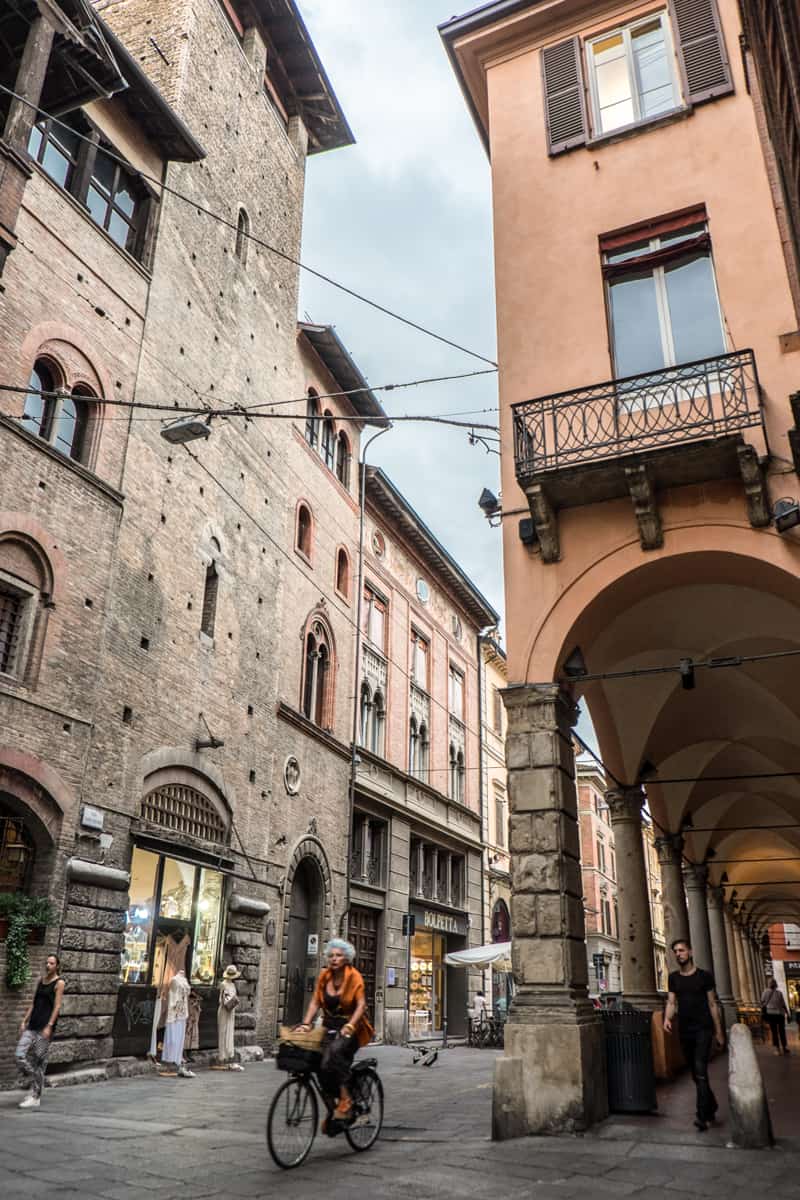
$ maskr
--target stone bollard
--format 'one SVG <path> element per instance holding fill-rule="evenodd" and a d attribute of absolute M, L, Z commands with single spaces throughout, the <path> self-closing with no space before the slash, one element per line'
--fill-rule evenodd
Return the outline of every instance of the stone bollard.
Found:
<path fill-rule="evenodd" d="M 492 1140 L 501 1141 L 523 1137 L 529 1133 L 526 1117 L 526 1106 L 523 1077 L 523 1059 L 518 1057 L 502 1057 L 495 1061 L 492 1114 Z"/>
<path fill-rule="evenodd" d="M 742 1023 L 732 1025 L 729 1036 L 729 1106 L 732 1137 L 728 1145 L 732 1147 L 754 1149 L 770 1147 L 774 1142 L 768 1105 L 762 1077 L 749 1029 Z"/>

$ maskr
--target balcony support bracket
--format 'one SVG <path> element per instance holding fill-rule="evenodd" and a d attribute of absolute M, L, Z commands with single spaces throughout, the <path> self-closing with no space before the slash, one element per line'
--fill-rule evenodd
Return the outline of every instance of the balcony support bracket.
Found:
<path fill-rule="evenodd" d="M 640 541 L 643 550 L 660 549 L 663 545 L 663 530 L 654 487 L 644 464 L 638 464 L 624 468 L 628 489 L 630 494 L 639 531 Z"/>
<path fill-rule="evenodd" d="M 755 448 L 747 443 L 737 448 L 740 471 L 745 493 L 745 500 L 748 518 L 753 528 L 765 528 L 771 524 L 771 512 L 763 468 Z"/>
<path fill-rule="evenodd" d="M 534 484 L 527 489 L 527 493 L 530 511 L 540 546 L 543 562 L 550 563 L 560 561 L 560 545 L 557 516 L 541 484 Z"/>

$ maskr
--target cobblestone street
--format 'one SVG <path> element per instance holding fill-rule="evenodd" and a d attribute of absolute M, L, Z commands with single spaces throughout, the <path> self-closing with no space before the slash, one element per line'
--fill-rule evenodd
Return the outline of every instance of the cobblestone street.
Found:
<path fill-rule="evenodd" d="M 772 1200 L 788 1200 L 796 1194 L 800 1142 L 783 1142 L 772 1152 L 744 1152 L 725 1149 L 723 1128 L 709 1142 L 666 1121 L 661 1132 L 650 1118 L 639 1130 L 633 1122 L 605 1124 L 598 1136 L 491 1143 L 488 1138 L 494 1052 L 457 1049 L 442 1052 L 433 1068 L 412 1067 L 410 1051 L 381 1047 L 375 1052 L 387 1094 L 383 1137 L 372 1151 L 356 1157 L 344 1141 L 318 1138 L 307 1162 L 294 1172 L 282 1173 L 273 1165 L 265 1145 L 264 1126 L 269 1097 L 283 1078 L 270 1063 L 249 1065 L 244 1075 L 201 1072 L 194 1081 L 149 1077 L 47 1091 L 40 1111 L 20 1112 L 14 1106 L 20 1095 L 0 1094 L 0 1196 L 7 1200 L 44 1196 L 61 1200 L 171 1200 L 180 1197 L 270 1197 L 303 1197 L 322 1194 L 329 1200 L 354 1197 L 468 1197 L 472 1200 L 566 1200 L 571 1196 L 656 1198 L 687 1196 L 748 1200 L 770 1189 Z"/>

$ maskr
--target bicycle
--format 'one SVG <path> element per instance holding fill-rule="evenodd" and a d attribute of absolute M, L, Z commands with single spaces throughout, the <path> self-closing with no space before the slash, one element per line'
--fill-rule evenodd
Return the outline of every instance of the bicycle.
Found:
<path fill-rule="evenodd" d="M 334 1112 L 337 1101 L 325 1094 L 319 1077 L 320 1053 L 284 1043 L 279 1047 L 276 1063 L 279 1069 L 289 1071 L 289 1077 L 279 1088 L 272 1100 L 267 1119 L 267 1141 L 269 1152 L 275 1164 L 285 1170 L 301 1166 L 310 1152 L 317 1132 L 320 1097 L 327 1113 L 326 1134 L 331 1137 L 343 1132 L 351 1148 L 358 1153 L 368 1150 L 375 1144 L 382 1128 L 384 1100 L 381 1080 L 376 1070 L 377 1059 L 371 1058 L 354 1063 L 351 1071 L 350 1090 L 353 1104 L 352 1115 L 345 1120 L 335 1119 Z"/>

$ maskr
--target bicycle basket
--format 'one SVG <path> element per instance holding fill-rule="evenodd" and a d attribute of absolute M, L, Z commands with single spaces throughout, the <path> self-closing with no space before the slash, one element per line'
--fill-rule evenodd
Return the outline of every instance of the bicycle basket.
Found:
<path fill-rule="evenodd" d="M 321 1061 L 321 1052 L 317 1050 L 311 1050 L 294 1044 L 288 1041 L 284 1041 L 279 1045 L 276 1058 L 276 1069 L 294 1073 L 307 1073 L 318 1069 Z"/>

